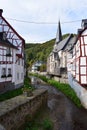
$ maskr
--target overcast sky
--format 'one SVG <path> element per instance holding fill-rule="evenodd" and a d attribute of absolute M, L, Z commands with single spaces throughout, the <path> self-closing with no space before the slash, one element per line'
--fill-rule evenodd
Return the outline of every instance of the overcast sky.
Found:
<path fill-rule="evenodd" d="M 81 24 L 81 20 L 87 18 L 87 0 L 0 0 L 0 8 L 3 9 L 3 15 L 7 20 L 14 28 L 25 40 L 26 42 L 33 43 L 39 42 L 41 43 L 49 40 L 55 38 L 57 30 L 57 24 L 59 19 L 60 19 L 62 31 L 62 34 L 69 33 L 77 33 L 77 29 L 80 28 Z M 20 22 L 10 19 L 14 19 L 22 21 L 29 21 L 27 22 Z M 40 23 L 44 22 L 49 23 L 55 23 L 53 24 L 40 24 Z M 30 22 L 35 22 L 39 23 L 39 24 L 29 23 Z M 71 23 L 64 23 L 66 22 L 70 22 Z M 71 22 L 72 21 L 76 21 L 77 22 Z M 77 21 L 78 19 L 80 21 Z"/>

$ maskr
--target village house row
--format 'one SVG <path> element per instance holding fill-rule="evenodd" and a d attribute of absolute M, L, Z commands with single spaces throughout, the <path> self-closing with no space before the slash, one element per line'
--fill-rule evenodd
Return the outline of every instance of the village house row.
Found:
<path fill-rule="evenodd" d="M 24 52 L 25 42 L 24 40 L 13 28 L 2 15 L 3 11 L 4 10 L 0 9 L 0 93 L 2 93 L 8 90 L 14 89 L 19 87 L 23 85 L 24 79 L 24 71 L 25 73 L 24 66 Z"/>
<path fill-rule="evenodd" d="M 61 30 L 60 21 L 58 24 L 58 28 L 56 38 L 55 44 L 52 51 L 49 56 L 47 60 L 47 72 L 52 78 L 52 76 L 57 77 L 57 80 L 61 82 L 61 78 L 65 79 L 64 80 L 64 82 L 68 82 L 68 74 L 70 73 L 75 80 L 82 86 L 86 87 L 87 85 L 87 19 L 83 19 L 81 24 L 81 28 L 79 29 L 77 29 L 77 34 L 70 34 L 65 38 L 63 39 Z"/>

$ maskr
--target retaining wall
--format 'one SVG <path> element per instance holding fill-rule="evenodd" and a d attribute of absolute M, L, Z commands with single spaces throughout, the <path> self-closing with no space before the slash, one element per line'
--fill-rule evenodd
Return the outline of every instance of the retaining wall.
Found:
<path fill-rule="evenodd" d="M 66 77 L 60 77 L 54 76 L 53 79 L 61 83 L 68 83 L 68 78 Z"/>
<path fill-rule="evenodd" d="M 25 123 L 25 119 L 26 121 L 28 115 L 28 119 L 30 116 L 30 120 L 32 119 L 41 106 L 46 105 L 47 103 L 47 96 L 48 98 L 47 90 L 45 89 L 38 89 L 33 92 L 33 96 L 29 97 L 23 96 L 25 95 L 18 96 L 9 100 L 5 101 L 0 103 L 0 122 L 1 126 L 2 126 L 6 129 L 4 130 L 11 130 L 15 130 L 19 128 L 20 128 L 21 125 Z M 1 130 L 3 130 L 5 129 L 3 129 L 0 129 Z"/>

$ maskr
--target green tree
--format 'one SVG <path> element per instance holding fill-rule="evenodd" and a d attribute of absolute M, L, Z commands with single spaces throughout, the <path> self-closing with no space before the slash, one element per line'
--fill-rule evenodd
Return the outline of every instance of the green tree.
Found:
<path fill-rule="evenodd" d="M 53 39 L 51 40 L 46 42 L 42 44 L 37 43 L 35 44 L 28 44 L 28 42 L 25 46 L 25 52 L 27 56 L 27 62 L 30 68 L 34 62 L 38 60 L 41 61 L 46 62 L 47 60 L 47 58 L 51 52 L 55 43 L 55 39 Z M 69 34 L 65 34 L 64 36 L 63 34 L 63 38 L 67 37 Z"/>
<path fill-rule="evenodd" d="M 45 72 L 46 70 L 46 64 L 42 64 L 40 67 L 40 72 Z"/>

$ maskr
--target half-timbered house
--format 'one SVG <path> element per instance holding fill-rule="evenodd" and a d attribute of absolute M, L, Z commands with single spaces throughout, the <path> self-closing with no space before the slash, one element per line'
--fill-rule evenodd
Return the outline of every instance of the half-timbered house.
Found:
<path fill-rule="evenodd" d="M 68 81 L 71 87 L 73 88 L 81 102 L 83 106 L 87 109 L 87 19 L 84 19 L 82 20 L 81 29 L 78 29 L 78 32 L 75 44 L 72 46 L 71 50 L 68 51 L 67 62 L 68 60 L 67 64 L 68 76 Z"/>
<path fill-rule="evenodd" d="M 82 20 L 81 29 L 78 29 L 78 33 L 76 42 L 73 48 L 71 49 L 73 50 L 71 54 L 72 55 L 69 61 L 69 59 L 68 57 L 69 62 L 71 63 L 69 63 L 69 67 L 68 71 L 72 71 L 71 72 L 73 76 L 79 84 L 83 86 L 87 86 L 87 19 L 84 19 Z"/>
<path fill-rule="evenodd" d="M 14 29 L 7 21 L 2 15 L 3 10 L 1 8 L 0 11 L 0 92 L 4 92 L 8 90 L 17 88 L 23 85 L 24 79 L 24 50 L 25 42 L 24 40 Z"/>

